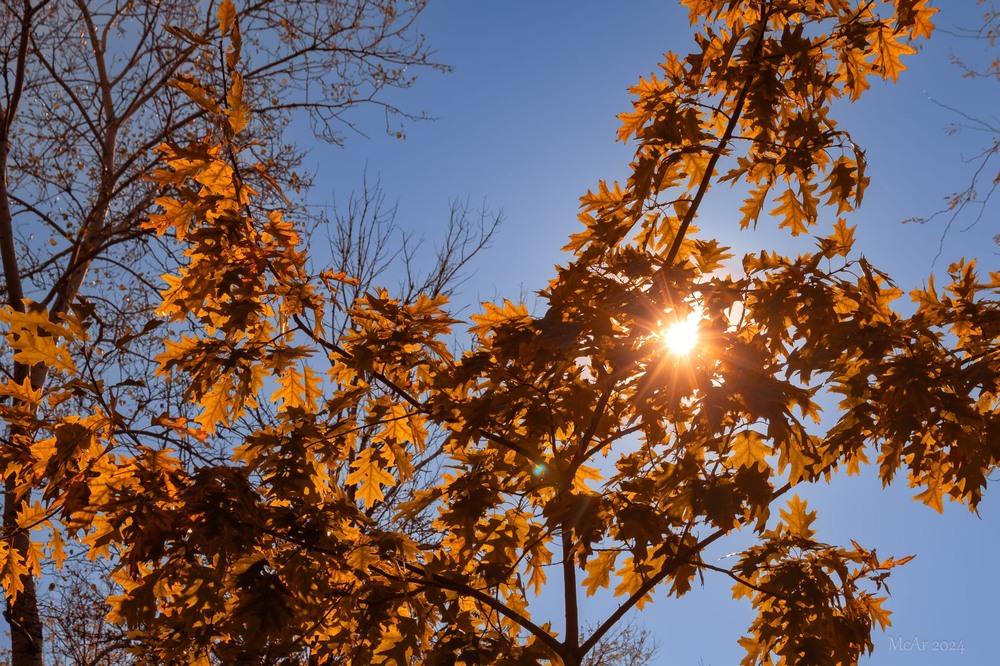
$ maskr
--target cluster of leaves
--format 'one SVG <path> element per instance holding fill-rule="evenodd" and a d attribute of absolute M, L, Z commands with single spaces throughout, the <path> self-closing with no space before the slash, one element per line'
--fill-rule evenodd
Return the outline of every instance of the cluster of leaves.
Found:
<path fill-rule="evenodd" d="M 863 153 L 829 115 L 833 100 L 861 96 L 871 76 L 895 80 L 912 41 L 930 34 L 933 11 L 922 1 L 686 0 L 699 31 L 695 54 L 666 57 L 662 73 L 636 85 L 634 112 L 623 116 L 622 138 L 637 143 L 627 183 L 603 184 L 583 198 L 583 230 L 569 241 L 572 258 L 541 293 L 549 307 L 539 318 L 517 303 L 488 304 L 473 318 L 471 349 L 454 355 L 446 341 L 456 322 L 439 293 L 403 299 L 377 287 L 359 295 L 328 324 L 353 276 L 331 272 L 310 275 L 298 233 L 279 211 L 260 213 L 249 174 L 267 174 L 240 133 L 251 106 L 240 83 L 241 43 L 238 14 L 228 0 L 219 6 L 225 88 L 198 92 L 218 107 L 218 131 L 201 140 L 158 147 L 164 167 L 153 176 L 166 192 L 147 226 L 174 238 L 185 259 L 166 279 L 160 317 L 194 323 L 194 334 L 166 341 L 158 372 L 187 384 L 196 419 L 165 413 L 149 427 L 185 440 L 240 439 L 227 461 L 186 468 L 169 449 L 138 445 L 121 454 L 114 411 L 60 416 L 59 396 L 100 389 L 59 361 L 86 333 L 76 319 L 4 315 L 10 347 L 26 361 L 47 363 L 67 380 L 43 394 L 9 381 L 5 390 L 54 409 L 45 424 L 30 410 L 2 412 L 32 433 L 8 467 L 26 488 L 43 485 L 44 500 L 18 518 L 21 531 L 79 536 L 95 555 L 112 554 L 119 561 L 112 617 L 134 629 L 139 663 L 411 663 L 580 664 L 629 612 L 660 595 L 682 596 L 705 571 L 732 577 L 735 597 L 749 596 L 758 616 L 743 641 L 747 664 L 850 664 L 872 649 L 872 627 L 887 625 L 883 580 L 901 561 L 817 542 L 808 508 L 795 495 L 775 518 L 771 509 L 793 488 L 875 460 L 884 481 L 903 473 L 926 503 L 940 510 L 943 494 L 974 508 L 997 461 L 998 275 L 982 282 L 971 264 L 956 264 L 946 296 L 929 287 L 914 293 L 917 313 L 905 318 L 891 307 L 900 294 L 888 277 L 852 253 L 852 228 L 838 217 L 813 251 L 792 258 L 765 251 L 733 264 L 725 246 L 697 237 L 693 221 L 712 183 L 744 183 L 748 190 L 740 225 L 756 225 L 767 210 L 795 235 L 856 208 L 867 184 Z M 670 354 L 661 342 L 664 326 L 697 312 L 703 341 L 689 357 Z M 621 604 L 585 636 L 580 627 L 579 594 L 611 588 Z M 704 561 L 705 549 L 737 528 L 754 534 L 755 540 L 728 570 Z M 563 630 L 531 615 L 531 601 L 555 577 L 563 587 Z M 436 436 L 443 470 L 423 489 L 407 487 Z M 9 550 L 1 570 L 9 594 L 28 565 Z M 839 395 L 836 422 L 821 428 L 819 397 Z M 256 406 L 273 401 L 273 417 L 255 423 Z"/>
<path fill-rule="evenodd" d="M 103 382 L 100 392 L 71 388 L 72 399 L 54 398 L 42 405 L 63 414 L 101 412 L 114 422 L 117 448 L 127 451 L 134 444 L 175 448 L 184 460 L 209 460 L 228 450 L 228 438 L 213 438 L 213 450 L 188 445 L 191 438 L 149 428 L 163 418 L 182 419 L 193 412 L 185 409 L 180 386 L 154 374 L 166 329 L 152 314 L 160 299 L 158 274 L 176 265 L 178 246 L 140 224 L 156 209 L 159 184 L 147 177 L 162 164 L 156 146 L 164 142 L 183 145 L 220 127 L 215 116 L 226 106 L 245 143 L 252 137 L 268 137 L 254 144 L 254 156 L 266 170 L 244 174 L 259 193 L 251 203 L 262 211 L 300 195 L 311 179 L 300 171 L 303 151 L 283 138 L 292 117 L 310 121 L 315 136 L 337 143 L 354 127 L 354 108 L 368 106 L 385 112 L 386 129 L 398 134 L 402 114 L 383 93 L 411 85 L 417 73 L 434 66 L 415 22 L 426 4 L 423 0 L 261 0 L 241 9 L 241 39 L 249 56 L 239 73 L 240 89 L 255 98 L 254 113 L 240 116 L 240 109 L 214 92 L 228 90 L 234 72 L 219 64 L 217 2 L 190 0 L 156 3 L 99 0 L 66 3 L 43 0 L 0 2 L 0 22 L 6 27 L 0 45 L 4 84 L 0 93 L 0 297 L 14 314 L 46 312 L 53 326 L 61 326 L 66 313 L 88 327 L 88 337 L 68 340 L 61 362 L 71 359 L 78 379 L 92 385 Z M 4 619 L 10 625 L 14 666 L 37 666 L 43 663 L 43 635 L 33 577 L 22 578 Z M 58 394 L 63 388 L 59 365 L 42 361 L 47 351 L 3 348 L 2 373 L 17 385 Z M 17 514 L 34 500 L 30 485 L 6 477 L 3 525 L 6 541 L 22 561 L 30 556 L 27 535 L 19 530 Z M 26 441 L 52 433 L 11 419 L 4 441 L 5 460 L 24 454 Z M 36 405 L 31 394 L 7 396 L 16 412 Z M 295 221 L 323 218 L 295 205 Z"/>

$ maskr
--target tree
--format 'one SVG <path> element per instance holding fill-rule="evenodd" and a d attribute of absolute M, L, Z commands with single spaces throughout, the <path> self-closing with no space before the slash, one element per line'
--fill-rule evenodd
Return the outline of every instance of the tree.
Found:
<path fill-rule="evenodd" d="M 624 622 L 611 633 L 605 635 L 601 640 L 596 643 L 583 662 L 585 666 L 645 666 L 652 663 L 652 659 L 659 652 L 659 646 L 646 627 L 637 625 L 633 622 Z"/>
<path fill-rule="evenodd" d="M 132 643 L 125 627 L 108 623 L 105 618 L 110 608 L 106 599 L 116 591 L 110 583 L 110 566 L 94 571 L 94 567 L 75 562 L 65 564 L 56 577 L 57 582 L 50 585 L 47 594 L 42 591 L 39 609 L 45 628 L 45 662 L 51 666 L 128 666 L 134 662 L 127 651 Z"/>
<path fill-rule="evenodd" d="M 119 563 L 112 618 L 136 630 L 138 663 L 582 663 L 628 614 L 654 599 L 688 594 L 699 575 L 726 575 L 758 613 L 742 643 L 748 664 L 843 664 L 873 650 L 872 629 L 889 624 L 884 579 L 906 559 L 882 559 L 856 542 L 844 548 L 821 542 L 812 525 L 816 516 L 793 490 L 872 461 L 884 481 L 903 474 L 926 504 L 940 510 L 944 495 L 975 508 L 997 459 L 998 277 L 979 278 L 971 262 L 953 265 L 948 290 L 918 289 L 916 313 L 905 317 L 892 307 L 901 292 L 867 260 L 852 255 L 852 229 L 846 221 L 868 186 L 863 151 L 834 120 L 833 101 L 861 97 L 871 76 L 895 81 L 914 40 L 930 36 L 933 11 L 924 0 L 828 2 L 685 0 L 698 31 L 693 55 L 666 55 L 661 74 L 640 81 L 620 136 L 637 146 L 627 182 L 600 185 L 582 198 L 582 231 L 569 239 L 570 258 L 541 293 L 548 309 L 536 318 L 520 303 L 487 304 L 472 320 L 470 350 L 454 354 L 448 337 L 458 324 L 439 292 L 404 299 L 379 286 L 353 293 L 355 278 L 341 270 L 310 272 L 302 237 L 279 209 L 264 213 L 248 176 L 257 172 L 252 137 L 241 135 L 240 118 L 252 101 L 240 84 L 240 20 L 228 2 L 220 14 L 222 87 L 199 91 L 219 105 L 218 124 L 205 139 L 162 144 L 155 180 L 165 191 L 147 225 L 177 244 L 181 261 L 171 269 L 158 313 L 169 325 L 190 320 L 198 325 L 165 341 L 157 372 L 187 387 L 195 418 L 169 413 L 149 427 L 191 443 L 222 438 L 236 443 L 228 460 L 185 466 L 171 450 L 138 444 L 124 449 L 122 430 L 106 410 L 57 416 L 40 425 L 16 478 L 45 480 L 43 500 L 18 520 L 37 535 L 70 533 L 97 554 L 113 551 Z M 743 227 L 773 217 L 794 236 L 828 224 L 814 251 L 789 258 L 769 250 L 733 263 L 719 241 L 699 237 L 693 223 L 706 196 L 721 182 L 744 188 Z M 24 359 L 46 353 L 58 378 L 46 396 L 51 402 L 76 390 L 98 398 L 103 391 L 63 360 L 86 333 L 84 321 L 5 313 L 9 346 Z M 612 587 L 621 604 L 586 634 L 580 627 L 581 594 Z M 705 549 L 737 528 L 757 538 L 727 569 L 703 559 Z M 396 489 L 413 478 L 437 436 L 441 474 L 386 512 Z M 669 353 L 662 341 L 669 324 L 694 318 L 704 341 L 687 356 Z M 562 627 L 532 616 L 532 598 L 553 577 L 563 589 Z M 836 422 L 823 428 L 819 399 L 838 396 Z M 10 557 L 5 582 L 17 584 L 20 562 Z M 254 418 L 265 401 L 276 406 L 270 421 Z M 33 425 L 34 410 L 6 416 Z M 26 401 L 43 397 L 7 382 Z"/>
<path fill-rule="evenodd" d="M 944 215 L 948 219 L 941 237 L 950 231 L 954 223 L 964 214 L 972 214 L 970 226 L 979 223 L 984 218 L 990 201 L 1000 185 L 1000 171 L 995 160 L 1000 152 L 1000 128 L 992 118 L 984 117 L 973 111 L 956 108 L 952 105 L 935 100 L 935 103 L 954 113 L 959 119 L 948 127 L 949 134 L 969 133 L 986 134 L 987 141 L 978 152 L 967 158 L 972 170 L 967 186 L 946 197 L 946 207 L 925 218 L 921 217 L 912 218 L 905 221 L 925 223 Z M 965 40 L 971 40 L 985 45 L 991 50 L 995 48 L 1000 27 L 1000 12 L 992 1 L 977 0 L 982 7 L 981 24 L 974 27 L 958 27 L 951 34 Z M 1000 80 L 1000 61 L 991 56 L 984 65 L 953 54 L 952 60 L 966 78 L 978 78 L 994 81 Z M 1000 244 L 1000 233 L 993 239 Z"/>
<path fill-rule="evenodd" d="M 70 315 L 87 320 L 91 336 L 85 345 L 76 345 L 61 362 L 108 387 L 99 400 L 100 408 L 112 416 L 132 419 L 115 425 L 121 430 L 141 429 L 181 398 L 177 388 L 160 382 L 142 383 L 135 378 L 150 377 L 162 335 L 152 318 L 157 299 L 156 265 L 172 265 L 174 248 L 160 244 L 139 224 L 155 209 L 156 185 L 147 178 L 160 166 L 154 148 L 165 141 L 186 141 L 203 135 L 214 123 L 219 104 L 204 91 L 221 83 L 210 46 L 218 31 L 216 2 L 133 3 L 116 1 L 70 2 L 11 0 L 0 3 L 0 18 L 6 29 L 0 48 L 4 79 L 0 110 L 0 256 L 3 266 L 2 301 L 19 316 L 33 317 L 42 311 L 58 329 L 59 316 Z M 268 178 L 248 179 L 262 192 L 261 204 L 271 204 L 279 189 L 291 196 L 309 181 L 300 171 L 302 151 L 280 140 L 284 129 L 295 115 L 308 119 L 318 136 L 337 143 L 352 126 L 352 108 L 372 104 L 385 111 L 387 131 L 400 132 L 397 120 L 408 116 L 385 99 L 385 91 L 410 85 L 420 68 L 435 67 L 414 23 L 425 2 L 362 0 L 256 2 L 242 10 L 242 39 L 253 48 L 238 81 L 258 100 L 252 117 L 244 117 L 243 134 L 268 138 L 255 144 Z M 2 455 L 6 486 L 2 529 L 16 569 L 27 560 L 30 570 L 39 570 L 18 515 L 30 506 L 35 483 L 20 484 L 16 473 L 30 457 L 26 448 L 37 434 L 30 418 L 24 422 L 9 417 Z M 11 624 L 14 664 L 41 664 L 42 634 L 31 576 L 4 586 L 13 603 L 4 615 Z M 46 385 L 53 367 L 36 357 L 5 354 L 3 373 L 12 388 L 4 391 L 14 414 L 23 415 Z"/>

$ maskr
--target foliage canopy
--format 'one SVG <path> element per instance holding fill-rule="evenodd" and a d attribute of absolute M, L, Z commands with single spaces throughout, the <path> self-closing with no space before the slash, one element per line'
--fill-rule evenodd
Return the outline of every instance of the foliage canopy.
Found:
<path fill-rule="evenodd" d="M 219 11 L 224 86 L 190 93 L 219 123 L 205 138 L 159 145 L 159 211 L 145 224 L 177 244 L 182 260 L 167 273 L 157 322 L 196 324 L 187 335 L 169 337 L 157 358 L 160 375 L 183 385 L 196 415 L 163 413 L 138 429 L 72 361 L 89 337 L 87 312 L 53 313 L 32 305 L 0 314 L 15 361 L 48 366 L 52 380 L 43 390 L 9 378 L 0 390 L 12 399 L 2 414 L 19 434 L 6 465 L 22 492 L 40 490 L 41 498 L 18 513 L 18 528 L 35 536 L 25 557 L 9 545 L 0 549 L 5 590 L 16 595 L 20 579 L 72 538 L 119 563 L 112 617 L 137 632 L 141 663 L 539 663 L 579 664 L 628 612 L 662 596 L 683 596 L 706 570 L 731 577 L 734 597 L 748 597 L 758 615 L 741 641 L 750 664 L 849 664 L 871 649 L 873 628 L 888 626 L 884 580 L 905 559 L 882 559 L 860 544 L 833 547 L 817 539 L 813 513 L 793 489 L 872 462 L 884 481 L 904 475 L 923 502 L 940 511 L 945 496 L 975 508 L 997 459 L 998 275 L 981 278 L 971 262 L 953 265 L 949 286 L 915 291 L 916 313 L 904 317 L 892 305 L 902 294 L 885 274 L 852 252 L 853 230 L 845 219 L 861 202 L 868 182 L 863 151 L 833 119 L 833 102 L 859 99 L 873 77 L 895 81 L 914 40 L 931 36 L 933 11 L 925 1 L 688 0 L 698 48 L 685 58 L 668 53 L 659 71 L 633 87 L 633 111 L 622 115 L 621 139 L 637 146 L 627 182 L 600 184 L 582 198 L 582 230 L 568 241 L 569 259 L 541 293 L 547 309 L 536 318 L 519 302 L 486 303 L 472 319 L 470 349 L 453 354 L 448 338 L 460 325 L 438 292 L 403 298 L 376 287 L 340 307 L 354 275 L 310 270 L 300 232 L 280 210 L 262 211 L 251 174 L 267 174 L 242 131 L 256 104 L 244 91 L 239 11 L 227 0 Z M 693 222 L 711 186 L 724 183 L 745 189 L 740 226 L 776 222 L 795 236 L 820 229 L 813 251 L 792 257 L 764 251 L 735 262 L 719 241 L 700 237 Z M 229 460 L 190 466 L 156 442 L 158 432 L 191 442 L 235 441 Z M 580 591 L 611 589 L 621 604 L 588 634 L 579 627 Z M 697 311 L 702 341 L 687 357 L 667 352 L 659 333 Z M 534 596 L 555 577 L 562 588 L 565 625 L 558 628 L 531 618 Z M 728 569 L 702 558 L 706 547 L 738 528 L 756 537 Z M 441 472 L 421 488 L 408 483 L 436 446 Z M 837 395 L 836 417 L 821 421 L 820 397 Z M 73 411 L 78 393 L 92 394 L 97 410 Z M 276 408 L 269 419 L 256 418 L 266 402 Z"/>
<path fill-rule="evenodd" d="M 89 340 L 71 351 L 72 365 L 91 382 L 103 382 L 102 392 L 77 392 L 74 410 L 88 414 L 92 395 L 101 409 L 109 401 L 130 419 L 117 427 L 138 432 L 159 414 L 184 412 L 181 390 L 152 376 L 165 330 L 149 320 L 159 299 L 159 273 L 176 262 L 176 245 L 161 243 L 141 223 L 155 209 L 156 185 L 146 177 L 160 164 L 154 148 L 167 140 L 182 144 L 211 132 L 220 107 L 208 91 L 228 86 L 214 46 L 218 39 L 217 1 L 179 0 L 168 2 L 6 0 L 0 3 L 2 86 L 0 90 L 0 299 L 19 315 L 46 310 L 52 322 L 71 310 L 88 318 Z M 387 128 L 396 131 L 400 112 L 383 95 L 388 90 L 410 86 L 417 72 L 434 66 L 414 22 L 426 3 L 421 0 L 263 0 L 241 9 L 242 39 L 249 54 L 241 74 L 242 86 L 255 96 L 255 109 L 241 135 L 268 138 L 255 144 L 255 155 L 267 172 L 247 174 L 260 193 L 254 204 L 266 208 L 298 197 L 308 181 L 301 170 L 301 150 L 285 142 L 283 130 L 293 117 L 308 117 L 316 136 L 339 143 L 356 106 L 376 106 L 385 111 Z M 34 666 L 42 663 L 42 625 L 33 577 L 27 576 L 4 616 L 11 629 L 13 666 Z M 20 557 L 28 557 L 28 534 L 18 529 L 17 514 L 34 499 L 12 476 L 5 476 L 3 530 Z M 45 388 L 50 365 L 4 348 L 4 374 L 20 386 L 29 379 L 32 392 Z M 13 422 L 1 457 L 17 469 L 22 452 L 11 441 L 34 436 Z M 184 440 L 162 441 L 192 459 L 213 458 L 215 450 L 186 448 Z M 298 222 L 307 217 L 297 205 Z"/>

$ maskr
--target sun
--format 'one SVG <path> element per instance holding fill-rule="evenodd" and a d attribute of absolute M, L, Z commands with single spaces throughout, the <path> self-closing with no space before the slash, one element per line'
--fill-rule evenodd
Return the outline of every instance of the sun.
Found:
<path fill-rule="evenodd" d="M 698 342 L 698 325 L 700 318 L 700 313 L 692 312 L 686 319 L 673 323 L 662 332 L 660 336 L 666 349 L 670 352 L 677 355 L 685 355 L 690 353 Z"/>

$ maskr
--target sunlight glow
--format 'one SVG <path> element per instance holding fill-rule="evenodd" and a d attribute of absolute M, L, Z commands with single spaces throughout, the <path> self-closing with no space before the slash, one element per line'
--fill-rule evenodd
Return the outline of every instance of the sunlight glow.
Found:
<path fill-rule="evenodd" d="M 674 323 L 664 330 L 661 336 L 665 347 L 673 354 L 684 355 L 690 353 L 698 342 L 698 323 L 701 317 L 701 313 L 696 311 L 691 313 L 686 319 Z"/>

